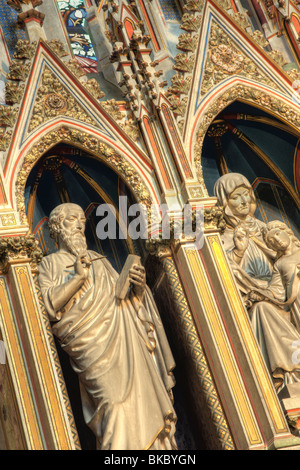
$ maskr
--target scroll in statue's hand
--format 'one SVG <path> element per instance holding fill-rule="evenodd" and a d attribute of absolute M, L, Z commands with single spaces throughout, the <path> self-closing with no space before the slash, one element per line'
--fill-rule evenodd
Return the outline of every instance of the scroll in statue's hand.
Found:
<path fill-rule="evenodd" d="M 134 292 L 137 296 L 142 297 L 143 297 L 145 291 L 146 285 L 146 279 L 145 268 L 141 265 L 134 264 L 132 267 L 129 271 L 129 276 L 130 282 L 133 287 Z"/>

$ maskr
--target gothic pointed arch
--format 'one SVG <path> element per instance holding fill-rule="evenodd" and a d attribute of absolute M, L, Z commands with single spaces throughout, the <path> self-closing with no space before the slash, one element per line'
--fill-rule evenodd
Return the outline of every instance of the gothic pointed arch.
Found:
<path fill-rule="evenodd" d="M 298 184 L 298 150 L 300 134 L 300 116 L 297 111 L 295 104 L 283 97 L 269 90 L 256 89 L 240 84 L 225 91 L 202 115 L 194 148 L 194 160 L 198 170 L 198 177 L 211 197 L 214 193 L 214 182 L 223 174 L 233 172 L 241 173 L 248 177 L 256 193 L 260 218 L 266 222 L 273 219 L 280 219 L 289 224 L 297 234 L 298 229 L 300 202 Z"/>

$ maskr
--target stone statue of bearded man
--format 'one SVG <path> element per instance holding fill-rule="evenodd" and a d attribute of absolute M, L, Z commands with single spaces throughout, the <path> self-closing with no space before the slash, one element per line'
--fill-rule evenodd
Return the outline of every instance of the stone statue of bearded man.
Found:
<path fill-rule="evenodd" d="M 58 338 L 62 348 L 68 353 L 73 368 L 78 375 L 85 421 L 97 437 L 97 448 L 104 450 L 165 450 L 176 449 L 176 443 L 174 439 L 176 416 L 172 403 L 172 389 L 174 382 L 172 371 L 174 362 L 156 306 L 150 291 L 146 285 L 144 267 L 134 266 L 130 273 L 132 288 L 129 295 L 123 300 L 118 300 L 115 295 L 116 282 L 119 276 L 104 257 L 99 260 L 99 254 L 88 250 L 84 233 L 85 225 L 85 216 L 80 206 L 68 203 L 56 207 L 51 213 L 49 219 L 49 230 L 58 243 L 58 251 L 43 258 L 39 268 L 39 280 L 45 305 L 51 322 L 54 335 Z"/>

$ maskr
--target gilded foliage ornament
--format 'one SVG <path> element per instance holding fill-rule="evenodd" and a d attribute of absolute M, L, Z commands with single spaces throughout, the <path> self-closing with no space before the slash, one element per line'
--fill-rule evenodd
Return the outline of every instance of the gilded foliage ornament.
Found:
<path fill-rule="evenodd" d="M 191 35 L 193 34 L 188 33 L 184 33 L 180 35 L 178 39 L 179 41 L 177 45 L 177 49 L 184 51 L 188 51 L 192 52 L 196 49 L 198 42 L 199 35 L 197 34 Z"/>
<path fill-rule="evenodd" d="M 33 56 L 36 50 L 37 45 L 37 41 L 31 42 L 28 40 L 18 40 L 15 51 L 13 55 L 13 59 L 24 60 L 30 60 Z"/>
<path fill-rule="evenodd" d="M 13 60 L 10 66 L 10 69 L 8 74 L 7 77 L 9 80 L 16 80 L 25 81 L 29 73 L 31 65 L 21 60 Z"/>
<path fill-rule="evenodd" d="M 272 51 L 267 54 L 278 64 L 278 65 L 282 67 L 282 66 L 286 64 L 287 62 L 284 58 L 282 54 L 279 50 L 273 49 Z"/>
<path fill-rule="evenodd" d="M 83 84 L 92 96 L 98 100 L 104 97 L 105 95 L 105 94 L 102 90 L 101 92 L 100 86 L 96 79 L 92 78 L 83 83 Z"/>
<path fill-rule="evenodd" d="M 54 40 L 47 41 L 47 44 L 55 54 L 59 57 L 64 57 L 69 55 L 69 54 L 66 50 L 63 44 L 60 40 L 56 39 L 52 39 Z"/>
<path fill-rule="evenodd" d="M 14 108 L 11 106 L 0 105 L 0 126 L 11 127 L 13 127 L 15 123 L 17 117 L 18 111 L 18 109 Z"/>
<path fill-rule="evenodd" d="M 19 82 L 11 81 L 7 81 L 5 87 L 5 99 L 7 104 L 11 105 L 15 104 L 19 104 L 23 96 L 25 87 L 24 84 L 19 84 Z"/>
<path fill-rule="evenodd" d="M 276 89 L 277 87 L 273 81 L 268 76 L 261 72 L 254 62 L 233 44 L 232 39 L 226 34 L 224 30 L 215 23 L 213 23 L 211 29 L 211 34 L 209 42 L 209 50 L 205 66 L 205 70 L 201 90 L 202 95 L 206 94 L 213 86 L 232 75 L 238 75 L 252 79 L 271 86 Z"/>
<path fill-rule="evenodd" d="M 106 111 L 115 119 L 117 120 L 121 120 L 125 117 L 125 113 L 124 112 L 120 110 L 120 107 L 117 101 L 113 99 L 102 102 L 101 104 Z"/>
<path fill-rule="evenodd" d="M 31 131 L 41 124 L 54 117 L 62 115 L 76 119 L 89 124 L 96 125 L 96 123 L 78 103 L 72 94 L 67 90 L 56 76 L 46 67 L 45 68 L 42 77 L 42 82 L 39 88 L 34 106 L 31 120 L 29 126 L 29 131 Z"/>
<path fill-rule="evenodd" d="M 185 13 L 182 17 L 182 23 L 180 27 L 182 29 L 186 31 L 191 32 L 198 31 L 200 27 L 202 19 L 202 16 L 200 15 L 195 16 L 195 15 L 187 13 Z"/>
<path fill-rule="evenodd" d="M 175 74 L 171 79 L 172 84 L 168 89 L 168 93 L 179 94 L 187 94 L 190 88 L 191 76 L 187 76 L 186 79 L 183 75 L 179 74 Z"/>
<path fill-rule="evenodd" d="M 268 46 L 269 44 L 269 43 L 265 36 L 261 31 L 257 30 L 255 30 L 252 34 L 253 39 L 255 40 L 257 44 L 261 46 L 263 48 Z"/>
<path fill-rule="evenodd" d="M 10 143 L 12 134 L 12 131 L 8 131 L 0 130 L 0 151 L 6 151 Z"/>
<path fill-rule="evenodd" d="M 193 70 L 195 59 L 195 55 L 188 56 L 190 55 L 183 53 L 179 53 L 175 58 L 175 64 L 172 69 L 182 72 L 190 72 L 190 74 Z"/>
<path fill-rule="evenodd" d="M 204 4 L 204 0 L 188 0 L 184 6 L 185 7 L 183 7 L 185 11 L 199 12 L 202 11 L 203 6 Z"/>
<path fill-rule="evenodd" d="M 23 236 L 9 237 L 2 237 L 0 241 L 0 271 L 4 272 L 7 270 L 9 262 L 16 260 L 30 259 L 33 265 L 34 266 L 40 262 L 43 256 L 42 252 L 39 246 L 38 241 L 33 234 L 28 234 Z"/>

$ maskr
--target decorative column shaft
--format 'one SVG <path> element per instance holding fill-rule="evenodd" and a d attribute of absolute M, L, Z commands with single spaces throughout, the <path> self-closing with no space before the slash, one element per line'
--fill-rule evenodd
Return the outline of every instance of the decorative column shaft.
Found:
<path fill-rule="evenodd" d="M 171 257 L 164 257 L 161 262 L 168 282 L 175 309 L 176 321 L 181 332 L 183 341 L 180 343 L 190 356 L 195 370 L 195 374 L 198 380 L 198 384 L 194 381 L 193 388 L 193 393 L 196 394 L 194 403 L 198 403 L 202 413 L 200 417 L 202 423 L 203 429 L 206 429 L 205 433 L 209 434 L 208 428 L 212 428 L 212 435 L 215 434 L 216 442 L 210 442 L 212 447 L 219 447 L 223 450 L 234 450 L 235 448 L 229 428 L 210 372 L 204 352 L 197 333 L 196 329 L 178 274 L 174 261 Z M 207 422 L 204 417 L 208 417 Z"/>
<path fill-rule="evenodd" d="M 11 377 L 12 396 L 7 396 L 1 401 L 10 414 L 14 403 L 19 422 L 15 430 L 4 429 L 7 439 L 7 445 L 10 450 L 20 448 L 21 442 L 26 450 L 71 450 L 80 448 L 78 437 L 59 365 L 57 365 L 51 344 L 52 338 L 49 325 L 41 313 L 38 284 L 34 282 L 32 271 L 36 270 L 36 264 L 41 260 L 41 253 L 37 245 L 37 241 L 32 234 L 23 236 L 7 237 L 1 238 L 0 249 L 0 334 L 4 344 L 6 355 L 6 375 Z"/>

